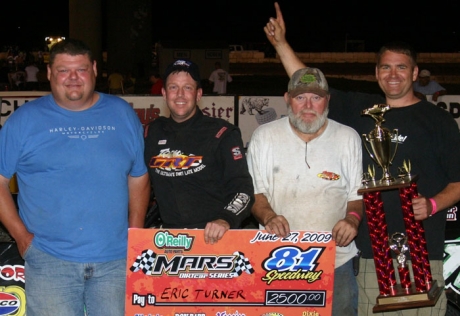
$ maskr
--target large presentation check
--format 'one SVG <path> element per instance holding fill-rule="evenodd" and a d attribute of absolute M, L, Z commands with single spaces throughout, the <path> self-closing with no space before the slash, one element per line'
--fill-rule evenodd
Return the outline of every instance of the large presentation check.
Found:
<path fill-rule="evenodd" d="M 330 232 L 293 231 L 286 238 L 279 238 L 262 230 L 229 230 L 217 244 L 212 245 L 204 243 L 204 230 L 198 229 L 130 229 L 127 264 L 126 316 L 202 316 L 206 315 L 225 316 L 316 316 L 331 315 L 334 274 L 335 245 Z"/>

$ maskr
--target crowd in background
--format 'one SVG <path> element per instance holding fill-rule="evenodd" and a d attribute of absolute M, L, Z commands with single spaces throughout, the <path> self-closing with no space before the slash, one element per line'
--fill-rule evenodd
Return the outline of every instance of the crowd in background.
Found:
<path fill-rule="evenodd" d="M 47 53 L 43 50 L 28 52 L 22 50 L 17 46 L 8 46 L 3 48 L 3 52 L 0 56 L 0 91 L 50 91 L 49 82 L 47 76 Z M 136 93 L 143 94 L 149 94 L 150 88 L 148 79 L 137 81 L 139 89 L 136 89 L 136 81 L 131 72 L 117 74 L 118 79 L 111 83 L 109 79 L 111 72 L 105 76 L 104 71 L 98 77 L 97 87 L 98 91 L 116 94 L 132 94 Z M 115 90 L 110 85 L 118 86 Z"/>
<path fill-rule="evenodd" d="M 6 54 L 0 60 L 0 91 L 31 91 L 40 89 L 39 83 L 42 80 L 41 75 L 46 72 L 46 66 L 44 62 L 44 55 L 43 51 L 31 52 L 27 52 L 16 46 L 10 46 L 5 48 Z"/>

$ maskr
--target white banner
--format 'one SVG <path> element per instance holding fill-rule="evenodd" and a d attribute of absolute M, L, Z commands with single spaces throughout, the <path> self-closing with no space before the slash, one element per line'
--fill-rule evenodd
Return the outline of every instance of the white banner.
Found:
<path fill-rule="evenodd" d="M 146 124 L 160 116 L 169 116 L 169 111 L 162 96 L 138 95 L 119 95 L 133 106 L 143 124 Z M 205 115 L 221 118 L 233 124 L 236 124 L 235 118 L 237 117 L 235 113 L 234 96 L 203 96 L 198 105 Z M 25 103 L 33 100 L 39 97 L 49 94 L 51 92 L 29 91 L 9 91 L 7 92 L 0 92 L 1 104 L 0 108 L 1 112 L 0 122 L 2 126 L 10 115 L 19 107 Z"/>
<path fill-rule="evenodd" d="M 251 96 L 238 96 L 238 106 L 239 110 L 238 117 L 238 124 L 241 130 L 244 147 L 247 147 L 253 132 L 257 127 L 265 123 L 267 123 L 287 115 L 287 107 L 283 97 Z"/>
<path fill-rule="evenodd" d="M 430 101 L 445 110 L 449 112 L 457 122 L 460 128 L 460 95 L 443 95 L 445 96 L 438 97 L 438 101 L 436 102 L 435 102 L 431 100 L 431 96 L 427 96 L 427 100 Z"/>
<path fill-rule="evenodd" d="M 242 134 L 243 142 L 246 148 L 253 132 L 259 125 L 275 120 L 287 115 L 287 108 L 283 96 L 203 96 L 199 104 L 204 114 L 213 117 L 221 118 L 240 127 Z M 169 111 L 162 96 L 138 95 L 121 95 L 120 97 L 124 99 L 133 106 L 141 121 L 144 125 L 160 116 L 169 116 Z M 49 94 L 49 92 L 30 91 L 9 91 L 7 92 L 0 92 L 0 97 L 2 101 L 0 108 L 1 112 L 0 122 L 2 126 L 9 116 L 20 106 L 27 102 L 44 95 Z M 446 95 L 438 98 L 438 102 L 432 102 L 447 111 L 451 114 L 460 128 L 460 95 Z M 428 100 L 431 101 L 431 96 L 428 96 Z"/>

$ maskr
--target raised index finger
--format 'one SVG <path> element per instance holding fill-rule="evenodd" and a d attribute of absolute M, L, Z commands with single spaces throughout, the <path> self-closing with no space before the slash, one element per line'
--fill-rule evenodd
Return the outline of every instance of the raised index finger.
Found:
<path fill-rule="evenodd" d="M 284 27 L 284 21 L 282 13 L 279 5 L 278 2 L 275 2 L 275 6 L 276 16 L 277 21 L 280 25 L 283 29 Z"/>

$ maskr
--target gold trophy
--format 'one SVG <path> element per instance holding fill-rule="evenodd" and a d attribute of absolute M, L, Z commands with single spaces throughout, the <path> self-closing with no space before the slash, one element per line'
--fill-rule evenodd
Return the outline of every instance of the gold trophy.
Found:
<path fill-rule="evenodd" d="M 371 131 L 368 135 L 364 134 L 362 136 L 366 150 L 374 161 L 383 169 L 383 178 L 379 181 L 389 183 L 395 179 L 390 175 L 389 168 L 393 160 L 396 153 L 398 143 L 396 141 L 393 154 L 390 153 L 391 149 L 391 138 L 397 138 L 399 130 L 395 129 L 391 132 L 387 129 L 382 127 L 381 125 L 385 120 L 383 117 L 384 113 L 390 109 L 390 105 L 378 104 L 370 108 L 364 110 L 362 114 L 371 116 L 376 122 L 375 129 Z M 367 143 L 370 144 L 372 151 L 368 149 Z"/>
<path fill-rule="evenodd" d="M 425 234 L 421 221 L 415 221 L 412 206 L 412 199 L 418 196 L 416 180 L 419 178 L 410 174 L 410 163 L 404 160 L 404 164 L 397 179 L 391 176 L 389 168 L 396 153 L 397 141 L 391 154 L 391 139 L 397 139 L 398 129 L 391 131 L 381 126 L 384 121 L 383 115 L 390 110 L 390 105 L 377 104 L 363 111 L 361 115 L 370 115 L 376 122 L 375 128 L 367 135 L 363 134 L 362 138 L 366 149 L 371 157 L 383 169 L 383 178 L 379 181 L 375 181 L 375 171 L 369 167 L 369 173 L 363 176 L 363 186 L 358 190 L 358 194 L 363 194 L 363 198 L 370 235 L 380 295 L 376 299 L 377 303 L 373 309 L 373 313 L 388 311 L 423 307 L 435 305 L 443 289 L 432 278 L 426 245 Z M 389 237 L 381 195 L 381 191 L 393 190 L 398 189 L 400 198 L 406 232 L 402 234 L 398 232 Z M 396 254 L 399 283 L 396 281 L 394 265 L 391 250 Z M 412 275 L 406 261 L 409 254 L 411 259 Z M 367 147 L 369 142 L 371 150 Z"/>

